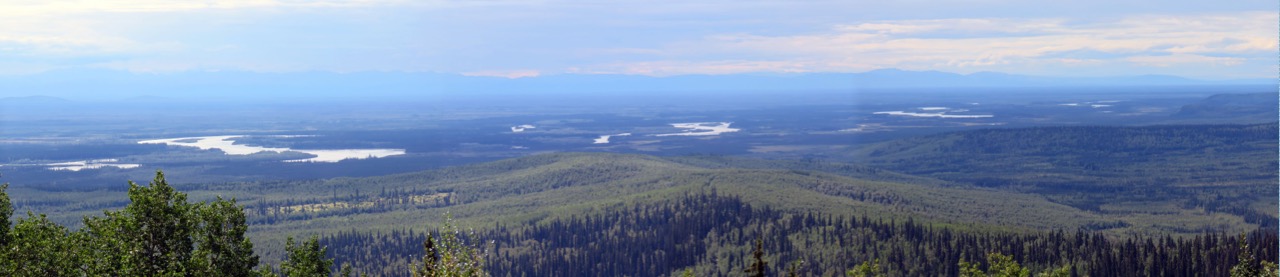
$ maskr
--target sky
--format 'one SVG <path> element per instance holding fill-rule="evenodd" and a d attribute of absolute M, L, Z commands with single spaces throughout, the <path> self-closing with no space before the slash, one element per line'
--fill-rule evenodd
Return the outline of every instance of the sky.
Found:
<path fill-rule="evenodd" d="M 479 0 L 475 1 L 285 0 L 177 1 L 161 0 L 80 1 L 0 0 L 0 75 L 26 75 L 65 69 L 107 69 L 160 74 L 200 71 L 295 72 L 423 72 L 516 78 L 566 74 L 617 74 L 667 76 L 698 74 L 863 72 L 877 69 L 932 70 L 964 74 L 989 71 L 1028 75 L 1078 77 L 1164 74 L 1209 80 L 1277 77 L 1280 11 L 1275 0 L 1206 1 L 1202 0 L 1074 0 L 749 1 L 637 1 Z"/>

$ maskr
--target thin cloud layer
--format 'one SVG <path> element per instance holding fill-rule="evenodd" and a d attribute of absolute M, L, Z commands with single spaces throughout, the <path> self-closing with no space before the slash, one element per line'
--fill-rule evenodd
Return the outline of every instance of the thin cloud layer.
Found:
<path fill-rule="evenodd" d="M 1256 3 L 1203 4 L 1197 1 L 1132 1 L 1122 5 L 1104 1 L 986 1 L 980 6 L 968 1 L 897 2 L 817 1 L 799 4 L 788 1 L 621 1 L 599 2 L 565 1 L 296 1 L 274 0 L 188 1 L 127 0 L 123 1 L 24 1 L 0 3 L 0 74 L 22 74 L 61 69 L 104 68 L 143 72 L 167 72 L 221 70 L 265 72 L 329 71 L 334 72 L 385 71 L 437 72 L 518 78 L 570 73 L 668 75 L 753 73 L 856 72 L 885 68 L 967 73 L 985 71 L 1061 76 L 1168 74 L 1210 79 L 1275 77 L 1278 19 L 1273 7 Z"/>
<path fill-rule="evenodd" d="M 1275 73 L 1265 69 L 1276 64 L 1277 18 L 1276 13 L 1246 12 L 1233 14 L 1164 16 L 1142 15 L 1110 20 L 1081 22 L 1064 19 L 950 19 L 877 21 L 839 25 L 820 33 L 774 36 L 747 34 L 719 35 L 692 42 L 683 42 L 652 51 L 667 53 L 676 59 L 600 65 L 600 72 L 655 75 L 704 74 L 724 74 L 763 71 L 788 72 L 853 72 L 879 68 L 893 68 L 963 72 L 994 71 L 1026 71 L 1030 68 L 1040 74 L 1052 74 L 1081 69 L 1098 70 L 1094 75 L 1158 72 L 1189 72 L 1198 68 L 1224 68 L 1222 75 L 1201 75 L 1206 77 L 1229 78 L 1234 76 L 1267 77 Z M 709 53 L 736 53 L 737 58 L 718 60 L 699 60 L 699 56 Z M 1242 71 L 1229 69 L 1247 65 Z M 1132 70 L 1145 67 L 1149 70 Z"/>

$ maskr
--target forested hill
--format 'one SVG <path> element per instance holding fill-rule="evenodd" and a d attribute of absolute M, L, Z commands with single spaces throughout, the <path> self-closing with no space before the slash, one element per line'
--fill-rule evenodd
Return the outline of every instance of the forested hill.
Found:
<path fill-rule="evenodd" d="M 1155 227 L 1151 232 L 1178 231 L 1211 231 L 1192 226 L 1210 226 L 1224 224 L 1185 219 L 1185 215 L 1231 214 L 1254 224 L 1274 225 L 1276 221 L 1277 167 L 1277 123 L 1247 125 L 1181 125 L 1134 127 L 1047 127 L 979 130 L 940 134 L 885 142 L 862 149 L 853 155 L 855 160 L 877 167 L 950 181 L 1043 195 L 1053 201 L 1086 210 L 1109 214 L 1148 215 L 1163 219 L 1150 222 Z M 1158 214 L 1180 215 L 1165 217 Z"/>
<path fill-rule="evenodd" d="M 159 172 L 147 187 L 130 183 L 128 207 L 84 220 L 88 227 L 73 231 L 29 212 L 10 230 L 11 202 L 0 184 L 0 274 L 7 276 L 326 276 L 356 276 L 352 271 L 381 276 L 487 276 L 721 276 L 743 271 L 752 276 L 831 276 L 847 274 L 851 276 L 1030 276 L 1165 276 L 1276 276 L 1274 260 L 1276 239 L 1275 229 L 1261 228 L 1239 236 L 1222 233 L 1183 237 L 1166 236 L 1118 239 L 1080 229 L 1073 232 L 998 232 L 967 230 L 912 220 L 879 219 L 814 211 L 784 210 L 749 203 L 739 196 L 719 194 L 714 187 L 648 202 L 633 202 L 602 211 L 561 215 L 536 224 L 492 222 L 494 227 L 465 233 L 447 221 L 430 223 L 440 229 L 419 231 L 380 231 L 362 222 L 347 231 L 325 232 L 324 238 L 286 243 L 287 261 L 262 263 L 255 251 L 263 248 L 246 237 L 245 212 L 233 199 L 194 203 L 170 186 Z"/>
<path fill-rule="evenodd" d="M 1242 235 L 1220 233 L 1183 237 L 1170 236 L 1115 238 L 1084 230 L 1022 233 L 965 231 L 912 221 L 875 220 L 864 216 L 844 216 L 820 213 L 785 212 L 765 207 L 753 206 L 736 197 L 709 193 L 688 194 L 656 203 L 631 205 L 614 211 L 558 218 L 539 225 L 504 225 L 466 235 L 488 254 L 484 267 L 495 276 L 846 276 L 888 276 L 1229 276 L 1275 276 L 1249 274 L 1240 266 L 1276 259 L 1275 247 L 1247 247 L 1276 245 L 1276 229 L 1258 229 Z M 421 242 L 427 239 L 427 233 L 410 231 L 370 232 L 352 230 L 326 236 L 319 241 L 329 246 L 335 260 L 376 275 L 399 276 L 408 271 L 415 255 L 422 253 Z M 761 275 L 743 273 L 763 260 Z M 980 268 L 986 268 L 992 275 L 971 275 Z M 1003 256 L 1010 260 L 998 266 L 995 258 Z M 1037 275 L 1017 275 L 1019 267 Z"/>
<path fill-rule="evenodd" d="M 248 200 L 250 220 L 289 226 L 304 223 L 300 219 L 341 218 L 345 221 L 374 220 L 379 228 L 394 229 L 437 220 L 447 210 L 462 221 L 520 223 L 536 223 L 548 218 L 604 211 L 636 203 L 654 203 L 693 192 L 717 191 L 721 194 L 739 197 L 751 203 L 785 211 L 808 211 L 847 215 L 871 214 L 877 217 L 920 220 L 1001 228 L 1011 227 L 1033 229 L 1060 228 L 1070 229 L 1112 222 L 1099 216 L 1047 201 L 1035 195 L 964 186 L 942 186 L 940 181 L 855 166 L 845 167 L 831 166 L 836 173 L 796 169 L 776 169 L 696 166 L 651 156 L 601 153 L 556 153 L 444 169 L 379 177 L 341 179 L 293 184 L 275 183 L 256 188 L 266 196 Z M 919 180 L 913 183 L 886 182 L 877 179 Z M 218 189 L 234 194 L 236 188 L 200 187 L 199 189 Z M 381 221 L 388 216 L 400 219 L 396 221 Z M 316 221 L 311 219 L 306 225 L 314 226 Z"/>
<path fill-rule="evenodd" d="M 1153 155 L 1223 154 L 1253 154 L 1263 151 L 1276 149 L 1277 123 L 1238 125 L 1177 125 L 1130 127 L 1104 126 L 1037 127 L 1009 129 L 989 129 L 948 133 L 891 141 L 863 150 L 863 156 L 874 164 L 885 165 L 897 165 L 891 162 L 915 159 L 932 159 L 951 156 L 957 157 L 964 156 L 977 159 L 995 157 L 1020 157 L 1042 160 L 1052 157 L 1059 160 L 1054 165 L 1075 168 L 1092 163 L 1105 163 L 1114 164 L 1131 162 L 1135 159 L 1150 161 Z"/>
<path fill-rule="evenodd" d="M 1266 93 L 1234 94 L 1220 94 L 1211 96 L 1201 101 L 1183 106 L 1174 116 L 1186 120 L 1215 120 L 1220 123 L 1224 119 L 1232 119 L 1236 122 L 1263 122 L 1274 121 L 1279 115 L 1277 109 L 1277 98 L 1274 92 Z"/>
<path fill-rule="evenodd" d="M 1232 126 L 1070 127 L 969 131 L 891 141 L 865 149 L 858 164 L 815 160 L 779 161 L 717 156 L 660 157 L 609 153 L 553 153 L 419 172 L 367 178 L 177 185 L 194 199 L 235 198 L 243 205 L 255 250 L 267 264 L 281 261 L 286 237 L 321 236 L 335 258 L 365 272 L 400 276 L 421 247 L 422 232 L 440 225 L 446 212 L 461 226 L 478 230 L 471 238 L 490 241 L 488 268 L 497 274 L 580 275 L 604 271 L 624 275 L 666 275 L 685 268 L 699 274 L 728 274 L 749 265 L 751 241 L 761 239 L 771 273 L 789 269 L 792 262 L 804 274 L 833 274 L 863 262 L 872 262 L 894 275 L 952 275 L 961 269 L 959 261 L 981 261 L 986 253 L 1004 253 L 1040 272 L 1065 268 L 1094 276 L 1226 274 L 1237 257 L 1235 234 L 1248 232 L 1251 245 L 1275 245 L 1275 124 Z M 71 222 L 122 204 L 116 199 L 65 194 L 19 199 L 18 209 L 46 212 Z M 1274 247 L 1252 249 L 1255 256 L 1273 260 Z"/>

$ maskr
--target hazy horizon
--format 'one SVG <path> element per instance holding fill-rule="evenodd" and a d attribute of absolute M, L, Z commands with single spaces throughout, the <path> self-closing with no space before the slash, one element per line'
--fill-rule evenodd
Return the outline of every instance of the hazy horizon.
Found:
<path fill-rule="evenodd" d="M 371 72 L 432 73 L 513 78 L 575 74 L 605 74 L 649 76 L 822 73 L 852 73 L 888 69 L 966 74 L 989 72 L 1056 77 L 1088 77 L 1170 75 L 1201 80 L 1276 78 L 1277 6 L 1272 2 L 1139 1 L 1117 4 L 1110 1 L 987 1 L 977 4 L 965 1 L 850 2 L 652 2 L 626 1 L 605 3 L 494 1 L 479 3 L 467 1 L 224 1 L 201 3 L 135 0 L 86 3 L 9 2 L 0 5 L 0 50 L 0 76 L 15 78 L 43 72 L 102 69 L 160 75 L 205 72 L 301 73 L 312 72 L 347 73 Z"/>

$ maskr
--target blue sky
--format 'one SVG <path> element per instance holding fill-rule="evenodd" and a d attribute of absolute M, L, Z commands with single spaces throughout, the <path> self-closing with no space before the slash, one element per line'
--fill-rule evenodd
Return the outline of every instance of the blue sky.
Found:
<path fill-rule="evenodd" d="M 561 74 L 627 74 L 661 76 L 696 74 L 858 72 L 887 68 L 968 73 L 987 71 L 1049 76 L 1101 76 L 1167 74 L 1202 79 L 1273 78 L 1277 76 L 1278 9 L 1276 1 L 1137 1 L 1093 0 L 1070 1 L 1010 0 L 929 1 L 538 1 L 337 1 L 263 0 L 209 1 L 126 0 L 118 1 L 17 1 L 0 2 L 0 63 L 0 74 L 19 75 L 62 69 L 100 68 L 164 74 L 191 71 L 305 72 L 355 72 L 378 71 L 432 72 L 517 78 Z"/>

